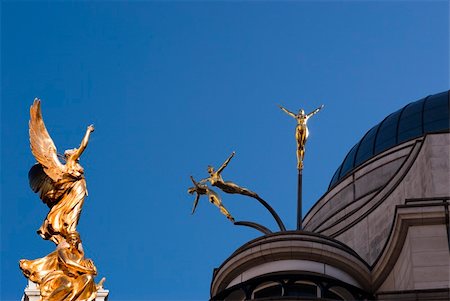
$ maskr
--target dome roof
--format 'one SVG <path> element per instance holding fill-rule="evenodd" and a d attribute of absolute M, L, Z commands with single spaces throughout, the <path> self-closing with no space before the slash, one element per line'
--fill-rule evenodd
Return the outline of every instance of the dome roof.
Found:
<path fill-rule="evenodd" d="M 360 141 L 353 146 L 335 172 L 329 185 L 328 190 L 332 188 L 361 164 L 382 152 L 409 140 L 422 136 L 428 133 L 444 132 L 448 132 L 450 127 L 449 106 L 449 90 L 441 93 L 429 96 L 409 104 L 397 111 L 389 115 L 382 121 L 370 129 L 363 137 Z"/>

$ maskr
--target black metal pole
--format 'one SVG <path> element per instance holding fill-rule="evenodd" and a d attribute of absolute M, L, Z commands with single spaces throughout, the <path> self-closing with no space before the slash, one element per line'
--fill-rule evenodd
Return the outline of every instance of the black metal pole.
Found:
<path fill-rule="evenodd" d="M 260 231 L 261 232 L 265 235 L 271 234 L 272 232 L 267 228 L 259 224 L 251 222 L 245 221 L 238 221 L 233 223 L 235 224 L 233 225 L 244 226 L 245 226 L 253 228 Z"/>
<path fill-rule="evenodd" d="M 297 230 L 302 230 L 302 169 L 299 169 L 298 172 L 298 188 L 297 207 Z"/>
<path fill-rule="evenodd" d="M 276 221 L 281 231 L 286 231 L 286 229 L 282 221 L 278 215 L 275 211 L 267 202 L 257 195 L 256 196 L 252 196 L 256 199 L 269 211 Z"/>

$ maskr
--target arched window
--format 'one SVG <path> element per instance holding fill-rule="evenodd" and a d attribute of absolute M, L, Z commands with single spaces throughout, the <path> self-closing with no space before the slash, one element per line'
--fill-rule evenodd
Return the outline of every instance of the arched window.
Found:
<path fill-rule="evenodd" d="M 246 300 L 246 296 L 245 292 L 241 289 L 237 289 L 232 292 L 225 298 L 224 297 L 224 301 L 242 301 Z"/>
<path fill-rule="evenodd" d="M 315 283 L 308 281 L 295 281 L 295 282 L 288 285 L 286 291 L 285 296 L 290 296 L 309 297 L 320 297 L 321 294 L 320 289 Z"/>
<path fill-rule="evenodd" d="M 255 288 L 252 294 L 252 299 L 264 298 L 269 297 L 278 297 L 283 295 L 283 288 L 281 284 L 277 282 L 266 282 L 261 284 Z"/>
<path fill-rule="evenodd" d="M 333 300 L 354 300 L 354 296 L 346 289 L 342 287 L 338 286 L 334 286 L 332 287 L 327 289 L 324 293 L 324 298 L 330 299 Z"/>

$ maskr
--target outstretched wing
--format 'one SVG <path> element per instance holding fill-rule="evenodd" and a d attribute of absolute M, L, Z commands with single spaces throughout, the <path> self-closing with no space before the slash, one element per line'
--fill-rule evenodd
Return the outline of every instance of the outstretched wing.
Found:
<path fill-rule="evenodd" d="M 42 165 L 44 171 L 52 180 L 56 182 L 61 179 L 64 174 L 64 165 L 62 165 L 57 156 L 57 150 L 45 126 L 42 116 L 40 104 L 40 99 L 35 99 L 30 109 L 29 133 L 30 137 L 30 144 L 32 152 L 37 161 Z"/>
<path fill-rule="evenodd" d="M 34 193 L 38 193 L 41 200 L 51 208 L 58 200 L 58 194 L 57 188 L 55 184 L 51 178 L 44 172 L 43 167 L 40 163 L 35 163 L 29 171 L 28 175 L 29 181 L 30 186 Z"/>

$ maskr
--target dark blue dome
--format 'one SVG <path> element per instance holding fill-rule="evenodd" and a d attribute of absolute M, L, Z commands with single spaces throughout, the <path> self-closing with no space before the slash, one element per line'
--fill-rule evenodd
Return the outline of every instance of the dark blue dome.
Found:
<path fill-rule="evenodd" d="M 360 165 L 378 154 L 384 151 L 402 143 L 424 135 L 428 133 L 448 132 L 450 127 L 449 106 L 449 90 L 438 94 L 432 95 L 411 103 L 399 110 L 389 115 L 382 121 L 369 130 L 357 144 L 353 146 L 333 176 L 328 189 L 333 187 Z"/>

